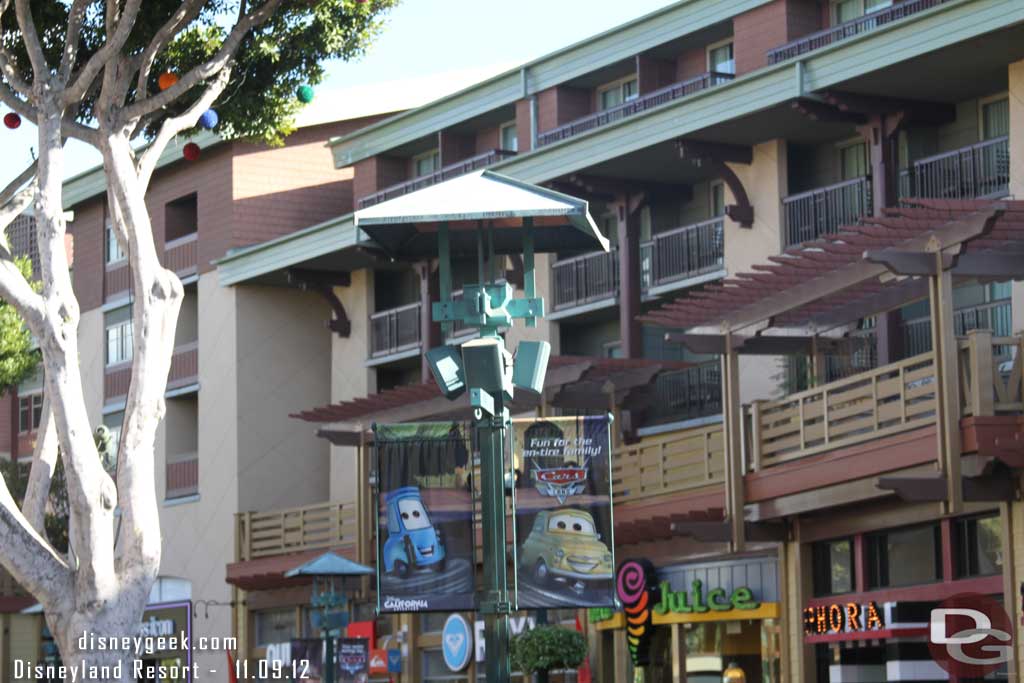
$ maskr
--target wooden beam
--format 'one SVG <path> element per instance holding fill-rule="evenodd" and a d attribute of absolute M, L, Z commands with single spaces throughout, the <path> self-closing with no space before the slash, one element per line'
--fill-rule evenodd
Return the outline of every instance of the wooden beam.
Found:
<path fill-rule="evenodd" d="M 730 549 L 734 552 L 743 552 L 745 545 L 745 512 L 744 471 L 742 460 L 741 422 L 743 418 L 740 394 L 738 356 L 733 349 L 731 335 L 727 332 L 721 357 L 723 392 L 723 432 L 725 444 L 725 475 L 726 511 L 731 530 L 730 539 Z"/>
<path fill-rule="evenodd" d="M 940 502 L 946 500 L 948 487 L 946 477 L 942 475 L 928 477 L 902 477 L 898 476 L 880 477 L 876 485 L 879 489 L 893 491 L 898 497 L 907 502 Z M 986 476 L 982 477 L 966 477 L 962 478 L 963 501 L 968 502 L 988 502 L 1013 500 L 1015 490 L 1014 479 L 1009 476 Z"/>
<path fill-rule="evenodd" d="M 305 291 L 312 291 L 317 293 L 328 303 L 334 314 L 331 320 L 326 322 L 327 327 L 343 338 L 348 338 L 351 334 L 351 322 L 348 317 L 344 305 L 334 291 L 335 287 L 349 287 L 351 283 L 350 273 L 342 271 L 324 271 L 301 269 L 288 269 L 287 276 L 289 283 Z"/>
<path fill-rule="evenodd" d="M 752 163 L 753 155 L 752 147 L 748 145 L 741 145 L 710 142 L 683 138 L 677 140 L 676 144 L 680 159 L 694 161 L 715 161 L 744 164 L 748 165 Z"/>
<path fill-rule="evenodd" d="M 938 460 L 939 470 L 946 476 L 947 496 L 943 507 L 946 514 L 959 514 L 963 508 L 963 497 L 961 473 L 961 439 L 960 418 L 962 413 L 959 380 L 959 347 L 955 334 L 952 283 L 952 275 L 948 270 L 929 278 L 930 288 L 931 328 L 935 361 L 935 371 L 938 382 L 936 403 Z M 938 250 L 934 255 L 937 270 L 941 270 L 943 254 Z"/>
<path fill-rule="evenodd" d="M 790 105 L 796 111 L 812 121 L 824 123 L 836 123 L 862 125 L 867 122 L 867 117 L 861 113 L 843 111 L 825 102 L 806 98 L 799 98 Z"/>
<path fill-rule="evenodd" d="M 953 122 L 956 118 L 955 106 L 947 103 L 897 98 L 892 98 L 837 91 L 826 91 L 823 95 L 824 100 L 841 111 L 859 113 L 869 115 L 884 115 L 902 113 L 903 125 L 941 125 Z"/>

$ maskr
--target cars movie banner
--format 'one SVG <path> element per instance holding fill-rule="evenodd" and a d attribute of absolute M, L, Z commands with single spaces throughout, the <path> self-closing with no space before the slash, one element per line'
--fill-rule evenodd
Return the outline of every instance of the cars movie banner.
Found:
<path fill-rule="evenodd" d="M 514 491 L 516 566 L 516 597 L 518 609 L 611 606 L 615 605 L 613 518 L 611 480 L 610 417 L 604 415 L 521 420 L 513 420 L 513 463 L 518 475 Z"/>
<path fill-rule="evenodd" d="M 338 654 L 338 669 L 340 670 L 339 683 L 367 683 L 369 676 L 369 659 L 370 653 L 368 640 L 363 638 L 344 638 L 339 641 Z"/>
<path fill-rule="evenodd" d="M 473 500 L 470 485 L 470 430 L 455 422 L 378 425 L 374 429 L 378 479 L 377 509 L 378 513 L 377 554 L 378 610 L 383 613 L 472 610 L 474 606 Z"/>

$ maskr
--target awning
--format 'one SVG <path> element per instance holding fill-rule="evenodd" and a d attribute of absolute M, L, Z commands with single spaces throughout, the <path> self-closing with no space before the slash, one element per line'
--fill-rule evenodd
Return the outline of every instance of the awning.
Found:
<path fill-rule="evenodd" d="M 439 223 L 447 223 L 450 231 L 450 247 L 452 256 L 471 256 L 477 253 L 477 230 L 481 223 L 494 227 L 494 251 L 499 254 L 520 253 L 523 249 L 522 233 L 523 219 L 532 219 L 534 227 L 534 247 L 537 252 L 544 252 L 609 249 L 609 242 L 599 231 L 588 211 L 588 202 L 574 197 L 482 169 L 355 212 L 355 225 L 369 236 L 375 244 L 395 258 L 414 260 L 436 257 L 438 252 L 437 228 Z"/>
<path fill-rule="evenodd" d="M 693 363 L 644 359 L 615 359 L 569 356 L 553 356 L 550 360 L 545 385 L 549 404 L 564 409 L 598 411 L 610 408 L 612 399 L 617 406 L 638 407 L 654 400 L 652 385 L 659 374 L 693 367 Z M 428 419 L 468 419 L 472 412 L 466 394 L 454 401 L 444 398 L 436 385 L 432 382 L 403 386 L 369 396 L 296 413 L 292 417 L 310 422 L 335 425 L 343 431 L 369 427 L 372 422 L 399 422 Z M 539 405 L 541 396 L 518 389 L 509 410 L 514 413 L 533 409 Z M 330 438 L 329 429 L 321 433 Z"/>
<path fill-rule="evenodd" d="M 325 550 L 321 549 L 288 554 L 280 554 L 249 560 L 235 562 L 227 565 L 226 582 L 245 590 L 262 590 L 307 584 L 313 580 L 311 576 L 288 578 L 286 574 L 324 555 Z M 343 556 L 355 556 L 355 546 L 344 547 L 331 549 L 332 553 Z"/>
<path fill-rule="evenodd" d="M 912 206 L 884 210 L 883 216 L 863 218 L 859 224 L 843 226 L 839 232 L 787 249 L 782 255 L 768 258 L 771 263 L 753 266 L 753 272 L 741 273 L 656 309 L 642 318 L 645 323 L 700 332 L 686 341 L 700 342 L 696 337 L 705 336 L 709 342 L 726 331 L 747 336 L 752 352 L 762 340 L 779 346 L 784 340 L 761 334 L 772 328 L 781 335 L 795 330 L 794 335 L 818 334 L 926 297 L 928 293 L 928 275 L 937 270 L 936 251 L 945 253 L 943 269 L 950 269 L 956 281 L 1003 281 L 1024 276 L 1024 202 L 914 200 Z"/>

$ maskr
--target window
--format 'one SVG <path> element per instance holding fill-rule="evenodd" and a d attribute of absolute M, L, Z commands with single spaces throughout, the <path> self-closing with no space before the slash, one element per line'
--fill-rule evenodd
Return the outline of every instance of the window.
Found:
<path fill-rule="evenodd" d="M 1001 96 L 997 99 L 983 100 L 981 104 L 980 116 L 981 120 L 981 135 L 983 140 L 988 140 L 1009 135 L 1009 107 L 1008 98 Z"/>
<path fill-rule="evenodd" d="M 598 102 L 600 110 L 605 110 L 613 108 L 623 103 L 636 99 L 639 95 L 638 88 L 638 81 L 636 75 L 632 75 L 627 77 L 600 87 L 598 90 Z"/>
<path fill-rule="evenodd" d="M 708 59 L 708 71 L 718 73 L 735 74 L 735 62 L 732 38 L 709 46 L 707 51 Z"/>
<path fill-rule="evenodd" d="M 449 615 L 445 613 L 422 613 L 420 616 L 420 633 L 430 633 L 441 632 Z"/>
<path fill-rule="evenodd" d="M 107 340 L 107 365 L 110 366 L 131 361 L 133 357 L 133 330 L 132 321 L 128 319 L 108 325 L 106 330 Z"/>
<path fill-rule="evenodd" d="M 892 0 L 839 0 L 833 4 L 833 20 L 835 24 L 839 24 L 852 21 L 864 15 L 883 9 L 892 5 Z"/>
<path fill-rule="evenodd" d="M 440 161 L 438 149 L 435 149 L 420 155 L 413 157 L 414 177 L 420 177 L 428 175 L 438 170 Z"/>
<path fill-rule="evenodd" d="M 41 422 L 42 412 L 43 396 L 40 392 L 32 395 L 19 397 L 19 433 L 25 433 L 37 431 Z"/>
<path fill-rule="evenodd" d="M 813 587 L 815 596 L 821 596 L 848 593 L 854 591 L 854 570 L 853 543 L 849 538 L 814 543 L 812 549 L 813 575 Z"/>
<path fill-rule="evenodd" d="M 720 182 L 715 182 L 710 185 L 710 208 L 712 217 L 720 217 L 725 215 L 725 198 L 724 183 Z"/>
<path fill-rule="evenodd" d="M 445 663 L 441 649 L 422 649 L 421 654 L 421 682 L 426 683 L 438 683 L 442 681 L 446 683 L 465 683 L 469 680 L 467 672 L 455 673 L 450 670 Z"/>
<path fill-rule="evenodd" d="M 196 233 L 198 224 L 198 208 L 197 195 L 194 193 L 170 202 L 165 205 L 165 242 L 170 242 Z"/>
<path fill-rule="evenodd" d="M 502 150 L 515 152 L 518 151 L 518 135 L 517 126 L 515 121 L 511 121 L 500 126 L 500 147 Z"/>
<path fill-rule="evenodd" d="M 116 238 L 111 221 L 108 219 L 105 226 L 105 255 L 107 264 L 111 264 L 118 263 L 126 259 L 126 255 Z"/>
<path fill-rule="evenodd" d="M 256 642 L 257 647 L 263 647 L 273 644 L 289 642 L 298 635 L 297 631 L 296 610 L 292 607 L 259 611 L 254 614 Z"/>
<path fill-rule="evenodd" d="M 865 143 L 861 142 L 840 145 L 839 152 L 840 172 L 841 180 L 851 180 L 862 177 L 867 176 L 867 149 Z"/>
<path fill-rule="evenodd" d="M 941 579 L 941 550 L 940 527 L 936 524 L 922 526 L 868 535 L 866 539 L 867 543 L 869 588 L 900 587 L 934 582 Z"/>
<path fill-rule="evenodd" d="M 998 515 L 960 519 L 953 521 L 956 567 L 956 578 L 966 578 L 1001 574 L 1003 566 L 1003 555 L 1000 519 Z"/>

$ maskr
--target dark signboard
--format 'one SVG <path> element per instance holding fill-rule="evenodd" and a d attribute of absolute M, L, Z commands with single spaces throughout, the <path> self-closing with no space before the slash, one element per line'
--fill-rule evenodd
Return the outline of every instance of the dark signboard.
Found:
<path fill-rule="evenodd" d="M 610 472 L 610 420 L 608 416 L 585 416 L 513 421 L 513 459 L 520 476 L 514 489 L 517 605 L 519 609 L 610 606 L 615 604 L 613 518 Z"/>
<path fill-rule="evenodd" d="M 369 674 L 369 641 L 364 638 L 344 638 L 339 641 L 337 656 L 340 675 L 338 679 L 339 683 L 367 683 Z"/>
<path fill-rule="evenodd" d="M 377 544 L 378 608 L 381 613 L 470 610 L 474 608 L 473 500 L 470 485 L 470 446 L 467 430 L 456 422 L 376 425 L 375 432 L 378 480 L 378 525 Z"/>

